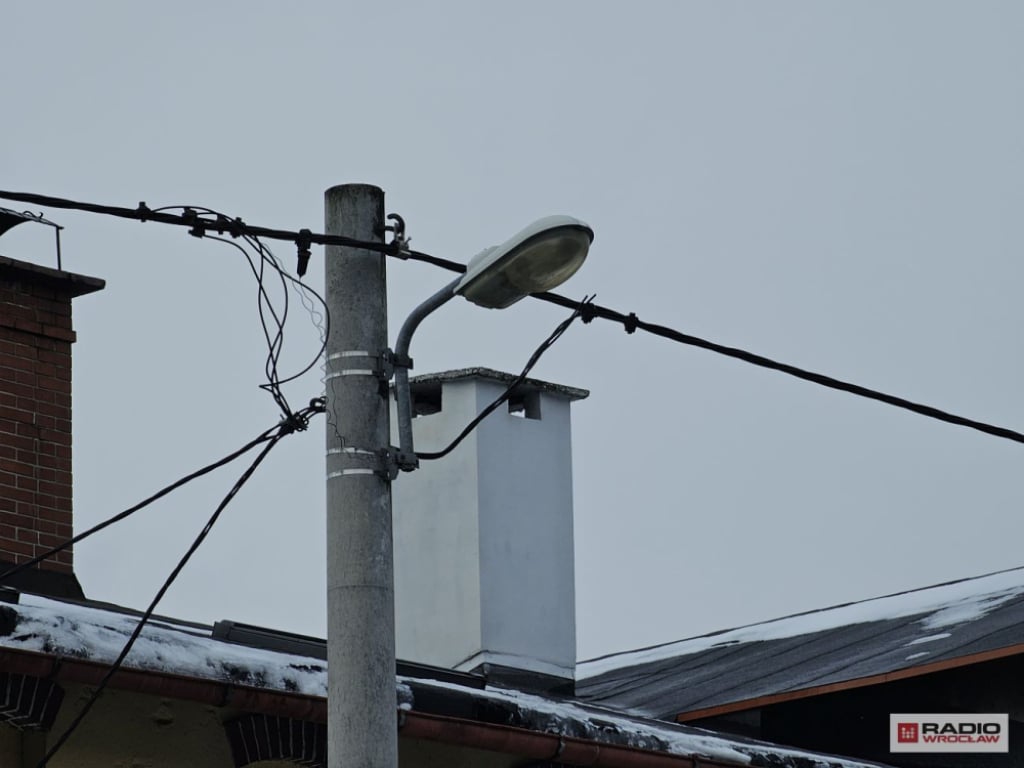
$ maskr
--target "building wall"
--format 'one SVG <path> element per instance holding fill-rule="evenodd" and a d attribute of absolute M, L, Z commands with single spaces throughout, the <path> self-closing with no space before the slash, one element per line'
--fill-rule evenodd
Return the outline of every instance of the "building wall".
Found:
<path fill-rule="evenodd" d="M 236 768 L 222 723 L 240 714 L 228 709 L 119 690 L 107 690 L 62 749 L 49 764 L 49 768 Z M 66 691 L 65 703 L 52 729 L 47 733 L 20 731 L 7 725 L 0 725 L 0 768 L 35 768 L 47 748 L 64 730 L 83 705 L 90 690 L 83 686 L 69 686 Z M 401 768 L 506 768 L 521 763 L 521 759 L 510 755 L 399 737 L 399 757 Z M 295 768 L 295 761 L 263 760 L 248 764 L 256 768 Z"/>
<path fill-rule="evenodd" d="M 18 563 L 61 543 L 72 536 L 71 465 L 71 344 L 75 337 L 71 329 L 71 297 L 50 285 L 37 283 L 16 273 L 5 275 L 0 282 L 0 559 Z M 72 572 L 71 549 L 60 553 L 42 567 Z"/>
<path fill-rule="evenodd" d="M 48 765 L 53 768 L 229 768 L 234 765 L 221 722 L 222 713 L 217 708 L 129 692 L 108 689 L 62 748 Z M 46 734 L 30 731 L 20 732 L 6 725 L 0 726 L 0 766 L 16 768 L 33 768 L 81 709 L 92 689 L 72 684 L 65 689 L 64 703 L 52 728 Z"/>
<path fill-rule="evenodd" d="M 762 739 L 782 744 L 912 768 L 1024 768 L 1024 685 L 1024 658 L 1010 657 L 910 678 L 785 702 L 746 712 L 693 722 L 688 724 Z M 889 752 L 889 715 L 896 713 L 977 714 L 1006 713 L 1010 719 L 1010 754 L 918 754 Z"/>

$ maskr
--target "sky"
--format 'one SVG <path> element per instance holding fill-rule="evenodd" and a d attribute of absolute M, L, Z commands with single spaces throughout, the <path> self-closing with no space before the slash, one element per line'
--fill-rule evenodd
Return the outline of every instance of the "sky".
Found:
<path fill-rule="evenodd" d="M 203 205 L 265 227 L 323 229 L 323 190 L 341 183 L 372 183 L 386 190 L 386 209 L 404 216 L 414 248 L 462 262 L 544 214 L 569 214 L 589 222 L 596 234 L 588 262 L 561 291 L 719 342 L 1010 428 L 1024 430 L 1024 368 L 1020 348 L 1024 181 L 1024 7 L 1014 2 L 455 2 L 17 3 L 3 10 L 0 187 L 115 205 Z M 543 358 L 532 375 L 592 391 L 573 411 L 578 656 L 582 659 L 1022 564 L 1024 447 L 597 320 L 574 326 Z M 275 403 L 260 389 L 265 355 L 253 277 L 236 249 L 162 225 L 47 209 L 61 225 L 65 269 L 107 279 L 107 289 L 75 301 L 74 396 L 75 525 L 80 531 L 239 446 L 277 421 Z M 325 630 L 323 425 L 282 442 L 224 515 L 160 606 L 162 613 L 202 621 L 230 619 L 322 636 Z M 76 570 L 88 597 L 144 608 L 237 475 L 241 465 L 216 473 L 77 547 Z M 414 341 L 415 374 L 481 365 L 516 372 L 566 312 L 527 299 L 500 313 L 453 301 L 423 324 Z M 450 277 L 428 265 L 394 261 L 388 264 L 391 337 L 409 311 Z M 55 266 L 51 231 L 25 224 L 0 238 L 2 255 Z M 301 310 L 290 321 L 282 365 L 297 371 L 316 355 L 320 335 Z M 285 390 L 296 404 L 319 394 L 316 371 Z M 314 289 L 323 285 L 322 249 L 316 248 L 308 276 Z M 285 264 L 294 266 L 294 247 L 271 243 Z"/>

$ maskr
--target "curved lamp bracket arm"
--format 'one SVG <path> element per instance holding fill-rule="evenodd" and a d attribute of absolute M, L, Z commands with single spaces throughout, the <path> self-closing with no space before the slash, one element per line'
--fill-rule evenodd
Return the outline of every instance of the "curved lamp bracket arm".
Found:
<path fill-rule="evenodd" d="M 397 337 L 394 358 L 399 443 L 398 468 L 404 471 L 412 471 L 418 467 L 413 441 L 412 416 L 412 404 L 409 383 L 409 370 L 414 366 L 408 353 L 412 337 L 421 322 L 431 313 L 442 306 L 454 297 L 456 287 L 462 278 L 461 276 L 448 284 L 413 310 L 402 326 Z"/>

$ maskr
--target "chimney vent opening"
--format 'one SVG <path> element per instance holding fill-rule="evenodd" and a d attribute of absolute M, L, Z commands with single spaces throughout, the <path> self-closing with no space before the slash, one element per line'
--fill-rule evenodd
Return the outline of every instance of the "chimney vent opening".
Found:
<path fill-rule="evenodd" d="M 420 416 L 436 414 L 442 411 L 442 384 L 438 382 L 415 384 L 411 387 L 410 393 L 412 400 L 412 412 L 413 418 Z"/>
<path fill-rule="evenodd" d="M 541 411 L 540 392 L 536 390 L 517 390 L 508 398 L 508 411 L 511 415 L 526 419 L 537 420 L 542 420 Z"/>

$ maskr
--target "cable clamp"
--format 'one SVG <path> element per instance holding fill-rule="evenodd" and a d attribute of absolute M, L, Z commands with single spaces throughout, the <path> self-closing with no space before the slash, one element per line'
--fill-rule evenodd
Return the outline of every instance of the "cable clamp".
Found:
<path fill-rule="evenodd" d="M 312 232 L 308 229 L 301 229 L 298 233 L 296 240 L 297 254 L 297 275 L 300 277 L 305 276 L 311 255 Z"/>
<path fill-rule="evenodd" d="M 391 369 L 392 376 L 395 368 L 413 369 L 413 359 L 408 355 L 401 355 L 388 348 L 384 353 L 384 357 Z M 390 380 L 391 376 L 387 378 Z"/>
<path fill-rule="evenodd" d="M 639 319 L 635 313 L 630 312 L 623 321 L 624 328 L 627 334 L 633 334 L 637 330 Z"/>
<path fill-rule="evenodd" d="M 393 480 L 397 477 L 397 470 L 404 472 L 410 472 L 419 468 L 419 460 L 417 455 L 413 452 L 406 452 L 397 447 L 393 446 L 387 450 L 389 466 L 394 468 L 393 472 L 390 479 Z"/>
<path fill-rule="evenodd" d="M 310 399 L 309 406 L 297 412 L 288 412 L 279 423 L 279 435 L 283 436 L 298 431 L 307 431 L 311 416 L 326 412 L 326 396 Z"/>
<path fill-rule="evenodd" d="M 393 233 L 393 240 L 387 245 L 391 246 L 391 255 L 399 258 L 405 260 L 409 258 L 409 250 L 408 246 L 412 239 L 407 237 L 405 231 L 405 222 L 403 217 L 398 214 L 393 213 L 386 216 L 387 220 L 396 222 L 392 225 L 385 225 L 384 230 Z"/>
<path fill-rule="evenodd" d="M 308 415 L 299 411 L 298 413 L 290 413 L 283 418 L 279 424 L 279 433 L 283 436 L 298 431 L 304 431 L 308 428 L 309 422 Z"/>
<path fill-rule="evenodd" d="M 144 222 L 148 220 L 148 215 L 152 213 L 144 201 L 140 201 L 136 210 L 140 222 Z"/>
<path fill-rule="evenodd" d="M 371 358 L 374 362 L 373 375 L 386 387 L 388 383 L 394 375 L 394 367 L 393 354 L 390 349 L 386 349 L 379 355 Z"/>
<path fill-rule="evenodd" d="M 595 309 L 591 299 L 585 299 L 581 303 L 577 311 L 583 323 L 588 325 L 596 316 Z"/>
<path fill-rule="evenodd" d="M 205 227 L 205 223 L 194 209 L 185 207 L 181 215 L 182 220 L 186 225 L 190 225 L 189 234 L 197 238 L 203 238 L 206 232 Z"/>
<path fill-rule="evenodd" d="M 238 217 L 231 219 L 221 214 L 217 214 L 216 221 L 213 226 L 218 234 L 222 235 L 226 233 L 230 235 L 233 239 L 237 239 L 244 234 L 247 227 L 242 219 Z"/>

